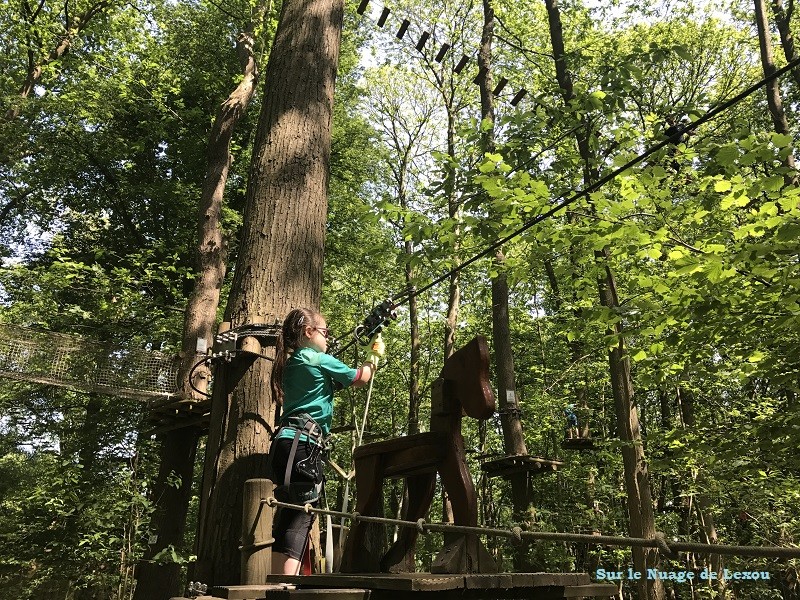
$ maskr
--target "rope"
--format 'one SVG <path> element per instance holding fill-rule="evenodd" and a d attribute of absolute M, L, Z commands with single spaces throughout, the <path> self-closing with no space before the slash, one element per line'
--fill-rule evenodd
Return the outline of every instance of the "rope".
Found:
<path fill-rule="evenodd" d="M 509 538 L 517 542 L 525 540 L 563 541 L 629 547 L 640 547 L 657 549 L 668 557 L 675 557 L 677 552 L 685 552 L 754 557 L 783 558 L 800 558 L 800 547 L 754 546 L 741 546 L 671 541 L 661 532 L 656 532 L 653 539 L 632 537 L 552 532 L 524 531 L 518 526 L 507 529 L 457 525 L 445 523 L 427 523 L 422 519 L 410 521 L 351 513 L 314 508 L 310 504 L 300 505 L 281 502 L 272 497 L 261 501 L 269 506 L 316 513 L 349 519 L 355 522 L 365 522 L 415 528 L 422 533 L 436 532 L 494 536 Z"/>

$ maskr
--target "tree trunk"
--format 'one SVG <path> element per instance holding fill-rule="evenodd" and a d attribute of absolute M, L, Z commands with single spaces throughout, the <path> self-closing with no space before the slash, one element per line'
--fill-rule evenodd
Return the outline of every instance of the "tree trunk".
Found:
<path fill-rule="evenodd" d="M 226 271 L 227 256 L 221 221 L 225 187 L 231 162 L 230 147 L 233 132 L 253 97 L 258 74 L 254 54 L 254 30 L 262 21 L 270 8 L 268 0 L 257 7 L 250 22 L 237 38 L 237 50 L 244 77 L 219 109 L 212 128 L 207 151 L 207 171 L 199 204 L 198 219 L 197 278 L 186 309 L 178 380 L 181 386 L 181 399 L 204 404 L 211 372 L 205 364 L 197 368 L 192 375 L 192 367 L 205 357 L 204 347 L 210 347 L 222 287 Z M 190 497 L 199 432 L 196 428 L 183 428 L 164 433 L 160 438 L 159 471 L 153 492 L 156 506 L 154 521 L 155 543 L 150 545 L 137 571 L 137 584 L 134 600 L 166 600 L 180 593 L 180 565 L 153 563 L 151 558 L 170 545 L 178 547 L 183 540 Z M 179 486 L 171 485 L 170 480 L 176 476 L 181 480 Z"/>
<path fill-rule="evenodd" d="M 756 22 L 759 40 L 760 52 L 763 71 L 765 76 L 770 76 L 777 70 L 774 61 L 766 7 L 763 0 L 754 0 Z M 774 77 L 766 86 L 767 101 L 774 128 L 777 133 L 785 135 L 791 135 L 782 102 L 780 91 L 780 81 Z M 793 153 L 789 152 L 784 160 L 784 166 L 794 171 L 795 165 Z M 784 179 L 787 185 L 794 183 L 796 178 L 794 174 L 787 174 Z"/>
<path fill-rule="evenodd" d="M 712 503 L 705 494 L 699 493 L 694 498 L 697 517 L 705 538 L 704 543 L 713 544 L 719 542 L 713 515 L 709 509 Z M 692 430 L 695 426 L 695 416 L 694 407 L 695 401 L 694 394 L 690 391 L 682 388 L 678 388 L 681 406 L 683 426 Z M 708 558 L 708 568 L 717 575 L 717 586 L 719 593 L 725 589 L 726 583 L 724 577 L 722 556 L 718 554 L 711 554 Z M 695 488 L 703 489 L 703 481 L 695 481 Z M 686 518 L 691 519 L 691 509 Z M 700 474 L 696 478 L 701 479 Z"/>
<path fill-rule="evenodd" d="M 618 336 L 619 342 L 609 353 L 609 358 L 612 388 L 615 404 L 618 433 L 621 441 L 627 504 L 630 522 L 630 534 L 634 537 L 654 538 L 656 532 L 649 476 L 644 453 L 630 370 L 630 364 L 621 334 L 622 326 L 617 322 L 609 332 Z M 619 307 L 614 278 L 609 267 L 605 267 L 605 277 L 598 282 L 602 305 L 612 309 Z M 658 551 L 650 548 L 633 548 L 632 553 L 635 570 L 642 572 L 658 566 Z M 636 583 L 641 599 L 664 600 L 665 591 L 661 580 L 642 579 Z"/>
<path fill-rule="evenodd" d="M 153 529 L 155 533 L 151 539 L 143 559 L 136 569 L 137 582 L 133 598 L 137 600 L 154 600 L 167 599 L 180 595 L 181 567 L 180 563 L 168 563 L 160 564 L 152 561 L 153 556 L 170 545 L 178 549 L 183 541 L 193 481 L 193 472 L 199 432 L 196 428 L 188 427 L 172 431 L 160 436 L 159 471 L 152 495 L 156 511 L 153 517 Z M 177 486 L 170 481 L 179 480 Z"/>
<path fill-rule="evenodd" d="M 505 259 L 502 249 L 497 249 L 494 258 L 494 266 L 499 272 L 491 281 L 493 344 L 501 420 L 506 454 L 527 454 L 516 395 L 514 376 L 514 362 L 510 337 L 508 280 L 504 268 Z M 491 66 L 492 54 L 492 41 L 495 16 L 490 0 L 483 0 L 483 27 L 478 59 L 479 74 L 477 79 L 480 92 L 482 127 L 482 151 L 489 152 L 494 151 L 494 124 L 495 120 Z M 525 519 L 528 506 L 527 474 L 523 472 L 509 477 L 512 490 L 513 521 L 520 522 Z M 521 569 L 525 561 L 524 551 L 516 553 L 515 566 Z"/>
<path fill-rule="evenodd" d="M 445 323 L 444 346 L 444 361 L 456 351 L 456 333 L 460 301 L 459 272 L 450 275 L 448 289 L 448 302 Z M 446 167 L 446 176 L 444 187 L 448 205 L 448 215 L 450 219 L 456 220 L 460 212 L 460 205 L 455 193 L 455 168 L 449 163 Z M 447 103 L 447 153 L 450 160 L 455 160 L 455 116 L 452 109 L 452 95 Z M 454 237 L 455 241 L 452 250 L 453 258 L 457 257 L 460 245 L 458 241 L 460 229 L 457 225 L 454 230 Z"/>
<path fill-rule="evenodd" d="M 421 348 L 419 330 L 419 315 L 417 297 L 413 294 L 409 300 L 409 311 L 411 346 L 409 375 L 408 435 L 419 433 L 419 410 L 421 401 L 419 379 L 420 381 L 420 362 Z M 413 279 L 413 269 L 408 262 L 405 269 L 406 282 L 410 289 Z M 413 252 L 413 243 L 408 240 L 405 244 L 405 251 L 410 261 Z"/>
<path fill-rule="evenodd" d="M 343 10 L 342 0 L 287 0 L 283 6 L 265 77 L 265 94 L 258 126 L 248 187 L 241 244 L 225 318 L 234 328 L 254 321 L 279 320 L 291 309 L 300 306 L 319 308 L 326 220 L 334 85 L 337 69 Z M 223 363 L 216 368 L 208 446 L 205 462 L 198 541 L 197 579 L 215 585 L 239 583 L 239 531 L 242 490 L 245 479 L 264 476 L 269 445 L 266 424 L 274 420 L 275 406 L 270 390 L 270 361 L 239 357 L 229 364 Z"/>
<path fill-rule="evenodd" d="M 418 304 L 416 295 L 411 295 L 409 302 L 410 340 L 411 346 L 409 372 L 409 393 L 407 423 L 407 434 L 419 433 L 419 409 L 421 400 L 419 387 L 420 365 L 420 356 L 419 317 Z M 407 189 L 406 184 L 413 141 L 413 137 L 409 138 L 408 146 L 403 149 L 401 139 L 397 136 L 393 141 L 399 153 L 402 157 L 394 172 L 396 179 L 398 203 L 404 210 L 408 210 Z M 405 277 L 407 288 L 411 289 L 414 275 L 413 268 L 410 262 L 414 252 L 412 241 L 406 241 L 403 248 L 407 258 L 405 269 Z M 404 498 L 408 494 L 404 493 Z"/>
<path fill-rule="evenodd" d="M 790 26 L 792 16 L 794 8 L 794 0 L 789 0 L 789 5 L 788 9 L 784 7 L 783 0 L 772 0 L 772 8 L 784 53 L 787 62 L 792 62 L 797 58 L 795 42 Z M 797 86 L 800 86 L 800 69 L 794 68 L 790 72 Z"/>

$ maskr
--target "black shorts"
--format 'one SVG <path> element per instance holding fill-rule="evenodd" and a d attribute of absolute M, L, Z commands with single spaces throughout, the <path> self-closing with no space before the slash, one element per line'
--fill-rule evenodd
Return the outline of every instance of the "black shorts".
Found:
<path fill-rule="evenodd" d="M 292 558 L 300 560 L 306 544 L 308 536 L 315 518 L 314 514 L 292 509 L 278 508 L 273 525 L 273 535 L 275 539 L 273 546 L 273 551 L 280 552 Z M 289 438 L 280 438 L 273 441 L 275 446 L 272 450 L 272 470 L 275 486 L 283 485 L 285 471 L 293 440 Z M 301 440 L 296 449 L 291 477 L 291 482 L 301 482 L 316 483 L 314 479 L 296 470 L 297 463 L 307 458 L 313 450 L 312 444 Z"/>

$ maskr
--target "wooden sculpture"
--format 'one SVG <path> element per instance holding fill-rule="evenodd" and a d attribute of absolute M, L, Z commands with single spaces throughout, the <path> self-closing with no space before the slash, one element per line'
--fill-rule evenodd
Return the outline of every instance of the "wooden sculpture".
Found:
<path fill-rule="evenodd" d="M 434 495 L 437 472 L 451 500 L 455 525 L 478 526 L 477 496 L 465 459 L 464 443 L 461 431 L 462 413 L 482 421 L 494 415 L 495 403 L 489 383 L 489 356 L 485 337 L 478 336 L 447 359 L 438 379 L 434 383 L 432 389 L 430 431 L 357 447 L 354 455 L 357 502 L 356 511 L 363 515 L 381 516 L 381 491 L 383 478 L 405 478 L 408 489 L 408 503 L 404 519 L 417 520 L 427 515 Z M 344 550 L 341 567 L 341 572 L 414 572 L 414 548 L 419 530 L 412 528 L 401 529 L 397 540 L 384 557 L 376 556 L 365 547 L 366 524 L 356 521 L 351 527 Z M 497 567 L 477 536 L 460 534 L 447 537 L 445 547 L 433 561 L 430 571 L 441 573 L 496 573 Z"/>

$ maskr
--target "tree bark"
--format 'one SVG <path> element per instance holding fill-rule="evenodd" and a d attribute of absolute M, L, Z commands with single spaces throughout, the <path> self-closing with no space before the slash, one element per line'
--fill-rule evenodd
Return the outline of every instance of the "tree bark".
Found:
<path fill-rule="evenodd" d="M 419 409 L 421 400 L 419 387 L 421 346 L 419 332 L 419 315 L 418 304 L 416 295 L 412 295 L 409 300 L 410 342 L 411 346 L 409 372 L 409 387 L 407 425 L 407 431 L 409 435 L 419 433 Z M 396 179 L 397 202 L 404 210 L 408 210 L 407 185 L 407 177 L 415 135 L 409 135 L 408 145 L 403 148 L 403 141 L 397 136 L 392 140 L 401 158 L 398 165 L 393 171 Z M 407 260 L 405 267 L 405 277 L 407 289 L 411 289 L 414 276 L 413 268 L 410 262 L 414 252 L 413 243 L 409 240 L 404 242 L 404 250 Z M 420 133 L 422 125 L 414 133 Z M 408 495 L 404 491 L 404 498 Z"/>
<path fill-rule="evenodd" d="M 704 543 L 713 544 L 719 542 L 713 515 L 709 509 L 712 503 L 706 494 L 698 493 L 695 497 L 695 505 L 698 521 L 705 537 Z M 682 388 L 678 388 L 682 414 L 682 421 L 685 428 L 692 429 L 696 426 L 694 406 L 695 402 L 694 394 L 690 391 Z M 724 576 L 722 556 L 718 554 L 711 554 L 708 558 L 708 568 L 717 575 L 717 583 L 718 591 L 722 592 L 726 586 Z M 696 478 L 701 481 L 695 481 L 695 486 L 699 489 L 703 489 L 702 477 L 699 473 Z M 688 510 L 687 520 L 691 518 L 691 510 Z"/>
<path fill-rule="evenodd" d="M 444 343 L 444 361 L 456 351 L 456 333 L 460 301 L 459 273 L 454 273 L 450 275 L 448 287 L 448 302 L 445 322 Z M 446 176 L 444 187 L 448 205 L 448 215 L 450 219 L 455 221 L 458 217 L 460 212 L 460 205 L 455 193 L 455 168 L 449 163 L 446 167 Z M 447 110 L 447 155 L 450 160 L 455 160 L 455 116 L 452 109 L 452 94 L 445 102 Z M 458 241 L 459 237 L 459 228 L 456 224 L 454 232 L 455 242 L 452 251 L 454 258 L 458 255 L 460 245 Z"/>
<path fill-rule="evenodd" d="M 768 21 L 767 11 L 763 0 L 754 0 L 755 15 L 759 41 L 760 53 L 763 71 L 765 76 L 770 76 L 777 70 L 775 66 Z M 783 106 L 780 91 L 780 82 L 776 77 L 765 85 L 768 105 L 774 128 L 777 133 L 790 136 L 789 124 Z M 795 163 L 793 152 L 789 152 L 784 161 L 785 167 L 794 171 Z M 787 174 L 784 179 L 787 185 L 796 182 L 796 174 Z"/>
<path fill-rule="evenodd" d="M 419 433 L 419 410 L 421 401 L 420 392 L 420 367 L 421 347 L 419 329 L 419 315 L 417 297 L 413 294 L 409 300 L 409 312 L 411 345 L 409 375 L 409 403 L 407 427 L 409 435 Z M 406 282 L 408 287 L 412 286 L 413 276 L 413 267 L 407 262 L 405 270 Z M 413 243 L 408 240 L 405 244 L 406 255 L 410 259 L 413 252 Z"/>
<path fill-rule="evenodd" d="M 634 400 L 634 391 L 629 362 L 621 333 L 621 326 L 618 322 L 611 330 L 619 339 L 618 345 L 609 352 L 610 375 L 616 411 L 618 433 L 621 441 L 631 536 L 652 538 L 655 534 L 655 524 L 648 470 L 646 465 L 638 416 Z M 569 105 L 574 96 L 572 77 L 567 67 L 562 25 L 558 0 L 545 0 L 557 81 L 561 89 L 565 104 Z M 608 250 L 595 252 L 596 258 L 603 268 L 604 276 L 599 279 L 598 286 L 601 305 L 614 309 L 619 307 L 615 278 L 608 264 Z M 589 124 L 580 129 L 576 132 L 576 141 L 583 164 L 583 177 L 585 186 L 590 184 L 598 178 L 593 153 L 589 141 Z M 665 600 L 665 588 L 660 580 L 643 579 L 636 583 L 641 600 Z M 658 552 L 650 549 L 632 548 L 634 568 L 640 572 L 658 565 Z"/>
<path fill-rule="evenodd" d="M 789 4 L 788 9 L 784 7 L 783 0 L 772 0 L 772 8 L 784 53 L 787 62 L 793 62 L 797 57 L 796 48 L 793 35 L 790 26 L 792 16 L 794 9 L 794 0 L 789 0 Z M 791 73 L 796 85 L 800 86 L 800 69 L 794 68 Z"/>
<path fill-rule="evenodd" d="M 630 536 L 651 539 L 655 537 L 655 523 L 649 476 L 643 448 L 639 421 L 634 399 L 634 392 L 630 370 L 630 364 L 621 334 L 622 326 L 617 322 L 609 332 L 617 336 L 620 342 L 609 352 L 610 373 L 616 413 L 618 433 L 621 441 L 627 504 L 630 522 Z M 612 309 L 620 306 L 611 269 L 606 265 L 605 277 L 598 281 L 602 305 Z M 658 551 L 650 548 L 632 548 L 634 569 L 641 572 L 658 566 Z M 652 580 L 648 579 L 636 581 L 641 599 L 665 600 L 665 588 L 659 579 Z"/>
<path fill-rule="evenodd" d="M 220 107 L 213 123 L 207 150 L 207 170 L 200 199 L 198 215 L 197 279 L 186 309 L 178 380 L 181 386 L 180 395 L 182 400 L 192 403 L 206 403 L 210 371 L 204 363 L 192 373 L 192 368 L 206 356 L 203 347 L 210 347 L 227 263 L 226 241 L 222 230 L 221 215 L 225 188 L 232 159 L 230 151 L 232 135 L 253 97 L 258 74 L 254 53 L 254 31 L 269 11 L 269 0 L 256 7 L 248 26 L 238 35 L 236 48 L 244 77 Z M 151 544 L 137 570 L 137 585 L 133 600 L 166 600 L 180 594 L 180 565 L 153 563 L 151 558 L 170 545 L 177 547 L 182 544 L 191 494 L 195 458 L 200 431 L 191 427 L 167 432 L 160 436 L 159 471 L 153 493 L 156 506 L 154 521 L 155 543 Z M 169 482 L 176 476 L 181 480 L 177 487 Z"/>
<path fill-rule="evenodd" d="M 233 328 L 258 320 L 280 320 L 290 309 L 300 306 L 319 308 L 326 220 L 334 85 L 337 70 L 343 10 L 342 0 L 287 0 L 283 5 L 266 71 L 264 100 L 258 126 L 248 186 L 241 243 L 225 317 Z M 275 406 L 270 390 L 271 363 L 265 360 L 239 358 L 216 368 L 209 437 L 202 485 L 196 578 L 211 585 L 236 584 L 239 580 L 239 529 L 243 481 L 264 475 L 270 440 L 265 426 L 274 420 Z M 270 347 L 260 352 L 275 352 Z"/>

